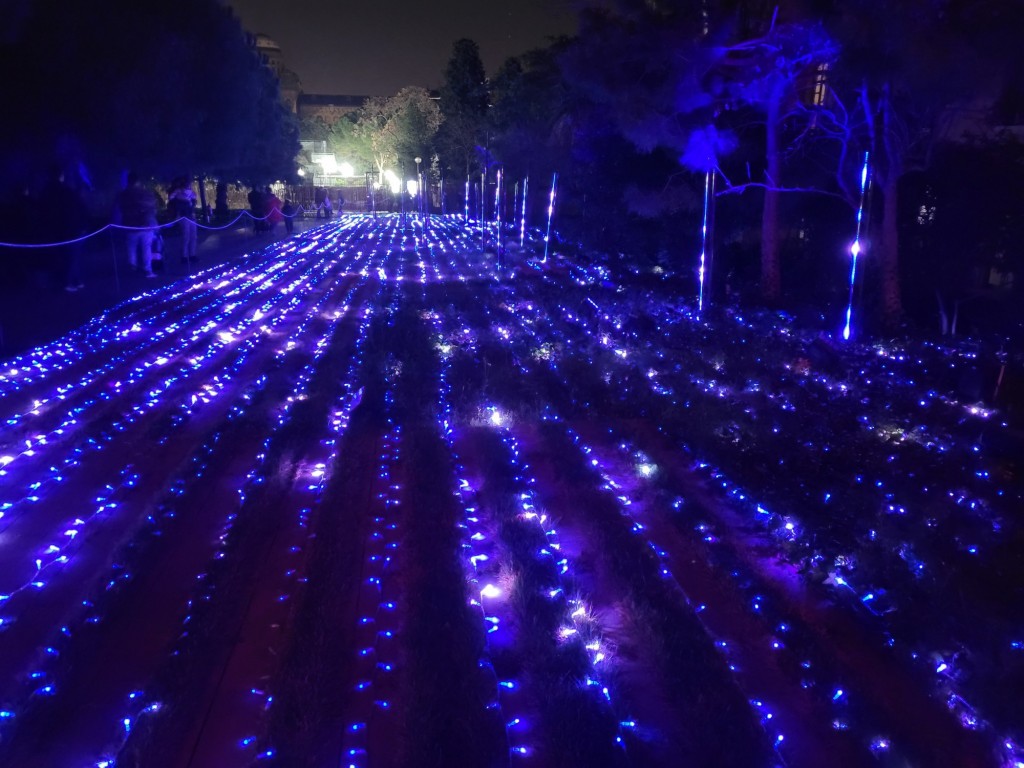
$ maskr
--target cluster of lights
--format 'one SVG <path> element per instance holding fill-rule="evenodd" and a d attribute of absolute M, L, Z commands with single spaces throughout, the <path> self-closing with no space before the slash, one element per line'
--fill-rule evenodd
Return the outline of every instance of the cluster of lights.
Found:
<path fill-rule="evenodd" d="M 338 269 L 334 259 L 326 255 L 317 262 L 296 264 L 291 271 L 309 273 L 313 278 L 293 280 L 282 288 L 266 275 L 280 268 L 282 262 L 272 262 L 269 269 L 253 284 L 265 286 L 263 303 L 250 315 L 250 310 L 234 311 L 240 304 L 235 288 L 221 294 L 221 302 L 229 302 L 235 314 L 228 331 L 212 334 L 209 328 L 194 332 L 190 340 L 193 344 L 210 343 L 207 351 L 194 351 L 189 359 L 191 374 L 164 380 L 156 389 L 150 389 L 146 409 L 136 404 L 121 420 L 106 426 L 99 439 L 86 437 L 80 446 L 74 447 L 63 464 L 76 468 L 83 451 L 93 446 L 99 451 L 121 433 L 145 410 L 155 408 L 157 397 L 166 390 L 165 409 L 172 415 L 164 427 L 174 430 L 187 422 L 192 415 L 215 400 L 223 392 L 230 391 L 256 347 L 273 338 L 276 327 L 286 320 L 303 317 L 296 313 L 302 302 L 302 295 L 295 289 L 304 284 L 312 288 Z M 58 526 L 64 533 L 64 539 L 46 547 L 35 563 L 34 593 L 46 585 L 41 576 L 46 571 L 48 582 L 54 578 L 53 569 L 70 563 L 90 524 L 103 524 L 119 506 L 114 493 L 127 492 L 137 484 L 138 476 L 129 465 L 120 471 L 118 483 L 109 485 L 96 499 L 98 509 L 91 515 L 84 515 Z M 205 462 L 195 463 L 211 451 L 219 436 L 219 431 L 213 434 L 195 455 L 187 474 L 171 484 L 172 491 L 179 495 L 189 482 L 201 476 Z M 29 592 L 19 589 L 6 594 L 4 624 L 11 625 L 28 606 Z M 171 388 L 177 379 L 186 384 L 211 357 L 219 363 L 217 371 L 210 380 L 197 382 L 191 392 L 179 386 Z M 329 290 L 310 312 L 285 348 L 296 348 L 309 323 L 333 296 Z M 25 459 L 41 454 L 41 461 L 53 460 L 49 454 L 58 449 L 58 435 L 47 441 L 39 440 Z M 151 704 L 139 709 L 132 699 L 131 713 L 122 718 L 122 731 L 126 736 L 136 715 L 157 711 Z M 130 579 L 132 574 L 115 565 L 105 592 Z M 254 391 L 246 390 L 229 412 L 229 418 L 237 417 L 251 400 Z M 139 326 L 138 318 L 130 314 L 110 338 L 125 337 L 124 329 L 130 330 Z M 259 272 L 258 266 L 228 269 L 249 284 L 248 274 Z M 135 361 L 132 373 L 161 368 L 167 363 L 149 364 Z M 93 612 L 91 600 L 84 603 L 89 624 L 99 623 L 103 617 Z M 167 349 L 146 348 L 145 353 L 160 360 L 167 357 Z M 28 676 L 36 687 L 48 677 L 43 669 Z M 51 681 L 39 688 L 44 695 L 56 692 L 56 683 Z M 61 627 L 60 639 L 66 643 L 72 634 L 68 627 Z M 251 332 L 244 332 L 264 316 L 264 324 Z M 7 522 L 17 522 L 27 514 L 23 512 L 10 518 Z M 57 372 L 49 370 L 44 378 L 57 379 Z M 243 297 L 251 302 L 260 301 L 257 294 Z M 170 437 L 166 432 L 157 442 L 164 445 Z M 36 487 L 40 494 L 45 494 L 47 488 L 41 483 Z M 44 661 L 58 654 L 43 654 Z M 222 351 L 234 353 L 225 360 Z M 326 339 L 322 339 L 320 348 L 326 349 Z M 266 379 L 260 376 L 257 390 Z M 342 313 L 335 313 L 335 321 Z M 57 482 L 64 482 L 59 474 Z M 150 516 L 151 521 L 160 516 Z"/>
<path fill-rule="evenodd" d="M 609 303 L 623 306 L 600 314 L 598 320 L 603 320 L 603 329 L 587 325 L 584 318 L 562 307 L 562 315 L 575 323 L 592 339 L 600 332 L 602 345 L 612 351 L 616 357 L 604 357 L 605 365 L 627 368 L 631 348 L 636 348 L 641 341 L 634 334 L 626 335 L 614 317 L 629 313 L 629 304 L 614 296 Z M 689 407 L 691 403 L 677 400 L 673 388 L 665 382 L 672 374 L 671 368 L 666 368 L 670 356 L 656 347 L 652 350 L 649 338 L 642 341 L 646 346 L 640 354 L 643 359 L 654 353 L 662 370 L 648 369 L 648 386 L 654 394 L 670 398 L 677 407 Z M 790 515 L 777 516 L 765 514 L 760 517 L 779 538 L 797 546 L 809 546 L 815 531 L 813 527 L 802 525 Z M 966 728 L 975 729 L 986 726 L 961 696 L 950 697 L 951 706 Z M 908 542 L 887 552 L 899 557 L 916 577 L 925 572 L 926 566 Z M 984 521 L 983 511 L 986 507 L 981 499 L 974 498 L 957 489 L 950 489 L 945 495 L 958 505 L 977 514 L 979 520 Z M 787 399 L 770 393 L 772 388 L 767 382 L 755 383 L 747 388 L 746 392 L 764 393 L 767 403 L 773 403 L 783 411 L 793 411 L 797 407 Z M 647 310 L 661 321 L 662 328 L 673 323 L 683 324 L 692 323 L 698 328 L 707 326 L 696 317 L 676 312 L 674 320 L 660 314 L 657 302 L 651 302 Z M 882 615 L 876 606 L 878 594 L 886 590 L 874 588 L 857 591 L 859 603 L 872 612 Z M 872 483 L 886 499 L 888 508 L 906 515 L 907 504 L 893 503 L 894 495 L 887 487 L 883 478 Z M 702 390 L 720 399 L 734 400 L 735 393 L 713 381 L 706 384 L 695 380 Z M 968 416 L 983 420 L 991 416 L 990 412 L 980 406 L 962 406 Z M 662 330 L 667 347 L 676 349 L 692 347 L 692 343 L 673 342 L 666 331 Z M 975 557 L 980 549 L 976 544 L 969 541 L 961 546 L 961 551 Z M 764 323 L 745 323 L 740 317 L 737 321 L 756 333 L 764 333 Z M 957 406 L 956 399 L 929 392 L 926 397 Z M 989 480 L 993 474 L 986 469 L 979 469 L 972 474 L 982 480 Z M 842 382 L 834 388 L 845 394 L 853 389 L 852 383 Z M 843 590 L 850 589 L 849 581 L 839 576 L 839 581 L 831 582 Z M 930 654 L 914 650 L 911 657 L 917 659 L 928 658 Z M 868 485 L 862 474 L 856 474 L 855 483 Z M 980 452 L 975 444 L 970 451 L 975 462 Z M 992 533 L 1000 534 L 1001 526 L 993 521 Z M 876 541 L 875 531 L 870 530 L 866 538 L 871 541 Z M 892 383 L 890 374 L 880 386 L 888 386 Z M 949 687 L 951 680 L 943 679 L 940 687 Z M 824 502 L 828 503 L 832 493 L 825 493 Z M 611 340 L 614 335 L 619 336 L 618 346 Z M 1004 491 L 998 490 L 995 497 L 1001 498 Z M 908 380 L 904 376 L 902 386 L 908 386 Z M 785 337 L 787 328 L 783 327 L 781 335 Z M 868 385 L 872 383 L 869 375 L 865 380 Z M 772 432 L 779 434 L 777 423 Z M 587 301 L 593 304 L 593 299 L 588 297 Z M 905 362 L 905 356 L 901 356 L 901 362 Z M 923 397 L 921 405 L 926 405 Z"/>
<path fill-rule="evenodd" d="M 797 553 L 832 571 L 826 584 L 885 628 L 896 587 L 853 563 L 858 546 L 904 568 L 922 591 L 928 574 L 940 567 L 914 541 L 946 530 L 920 509 L 941 503 L 960 528 L 955 547 L 972 559 L 1011 530 L 997 513 L 1012 503 L 977 440 L 962 448 L 957 439 L 998 418 L 994 411 L 918 384 L 930 366 L 973 364 L 960 348 L 935 346 L 927 363 L 917 354 L 886 346 L 862 357 L 860 371 L 846 379 L 758 358 L 758 374 L 735 373 L 729 356 L 722 363 L 712 357 L 722 347 L 761 349 L 766 328 L 774 344 L 798 358 L 811 344 L 785 325 L 740 316 L 712 319 L 670 300 L 645 295 L 644 311 L 653 322 L 653 330 L 635 331 L 636 298 L 623 291 L 628 276 L 597 262 L 570 265 L 569 278 L 543 270 L 536 279 L 482 285 L 489 298 L 509 315 L 495 322 L 485 301 L 490 342 L 512 349 L 514 364 L 525 377 L 540 368 L 558 375 L 565 349 L 584 350 L 600 377 L 629 377 L 621 398 L 657 413 L 662 402 L 680 414 L 697 407 L 771 428 L 766 441 L 789 439 L 800 449 L 844 457 L 846 447 L 796 433 L 795 413 L 835 403 L 863 410 L 852 423 L 881 447 L 845 470 L 832 470 L 824 478 L 835 486 L 814 498 L 816 487 L 792 486 L 792 508 L 803 502 L 800 516 L 756 497 L 687 443 L 683 455 L 725 495 L 731 508 L 758 524 L 777 553 Z M 172 413 L 171 431 L 236 389 L 260 349 L 277 342 L 277 327 L 303 309 L 308 296 L 342 268 L 362 277 L 375 276 L 392 286 L 498 278 L 473 243 L 467 180 L 465 215 L 428 221 L 347 217 L 340 223 L 252 258 L 136 297 L 66 338 L 11 360 L 0 373 L 0 424 L 0 520 L 5 532 L 17 536 L 56 488 L 79 476 L 87 453 L 106 449 L 148 414 Z M 452 350 L 472 345 L 479 332 L 433 316 L 442 365 L 439 428 L 456 460 L 464 513 L 466 574 L 491 642 L 503 642 L 511 609 L 495 569 L 503 542 L 491 538 L 462 465 L 459 433 L 454 428 L 448 363 Z M 106 522 L 133 492 L 139 472 L 128 464 L 110 475 L 89 509 L 76 510 L 30 548 L 32 564 L 0 587 L 0 631 L 14 623 L 81 547 L 84 533 Z M 926 649 L 944 643 L 925 628 L 918 637 L 887 640 L 926 668 L 965 728 L 991 729 L 969 700 L 953 654 Z M 847 470 L 860 499 L 877 498 L 882 513 L 855 523 L 865 530 L 844 532 L 850 548 L 826 560 L 815 553 L 815 537 L 838 501 Z M 554 558 L 564 576 L 570 564 L 558 552 L 557 534 L 534 506 L 532 489 L 507 412 L 491 406 L 480 420 L 499 432 L 523 487 L 521 516 L 540 525 L 550 544 L 540 556 Z M 310 499 L 299 504 L 298 529 L 306 525 L 332 466 L 339 460 L 336 443 L 356 399 L 352 373 L 307 479 Z M 569 435 L 596 466 L 605 489 L 663 563 L 663 577 L 673 576 L 612 466 L 569 429 Z M 886 467 L 911 467 L 923 450 L 947 467 L 970 467 L 970 486 L 949 474 L 934 479 L 919 493 L 889 479 Z M 526 756 L 533 748 L 515 696 L 519 681 L 503 679 L 492 703 L 507 721 L 511 753 Z M 314 363 L 330 346 L 329 333 L 312 347 L 304 332 L 334 294 L 327 292 L 295 334 L 277 349 L 283 359 L 295 348 L 313 350 Z M 388 708 L 375 635 L 360 647 L 372 649 L 374 667 L 363 676 L 374 711 Z M 642 483 L 657 477 L 658 468 L 618 438 L 619 465 L 632 460 Z M 836 729 L 859 728 L 874 755 L 893 750 L 890 739 L 837 715 Z M 143 703 L 135 694 L 120 722 L 126 737 L 137 719 L 159 711 L 160 702 Z M 750 594 L 750 610 L 781 629 L 790 622 L 762 596 Z M 562 595 L 567 613 L 558 635 L 567 642 L 581 632 L 574 614 L 586 606 Z M 362 764 L 367 715 L 353 722 L 351 765 Z M 876 520 L 891 520 L 906 536 L 896 547 L 882 540 Z M 671 418 L 659 428 L 675 446 L 683 442 L 685 418 Z M 290 402 L 278 412 L 278 429 L 316 370 L 309 363 Z M 837 708 L 849 700 L 849 691 L 819 677 L 814 687 L 832 691 Z M 1008 765 L 1024 764 L 1016 739 L 1006 738 L 1001 748 Z M 543 255 L 546 261 L 558 177 L 552 179 Z M 389 432 L 384 475 L 397 457 L 398 427 Z M 59 681 L 38 670 L 37 693 L 51 694 Z M 713 549 L 719 534 L 703 521 L 695 532 Z M 606 659 L 599 639 L 589 658 L 597 670 Z M 369 243 L 385 261 L 364 258 L 358 243 Z M 773 717 L 759 698 L 754 703 L 769 730 Z M 942 418 L 960 422 L 947 435 L 935 428 Z M 355 306 L 353 286 L 335 323 Z M 259 463 L 239 492 L 262 479 Z M 499 173 L 494 220 L 501 233 Z M 900 408 L 889 409 L 884 398 L 899 391 Z M 787 483 L 793 471 L 779 456 L 780 474 Z M 524 186 L 520 239 L 526 241 Z M 393 644 L 380 641 L 381 659 L 393 651 Z M 0 721 L 14 720 L 14 709 L 4 709 Z M 334 260 L 341 249 L 350 251 L 342 264 Z M 224 545 L 236 512 L 222 531 Z M 900 410 L 912 399 L 919 411 Z M 376 519 L 388 526 L 386 508 Z M 788 653 L 780 634 L 777 651 Z M 378 593 L 377 608 L 390 601 Z"/>
<path fill-rule="evenodd" d="M 317 375 L 320 361 L 330 348 L 338 326 L 347 318 L 352 310 L 352 301 L 363 286 L 359 281 L 353 281 L 344 296 L 338 296 L 335 291 L 326 291 L 312 307 L 290 337 L 281 343 L 277 351 L 281 359 L 301 349 L 299 340 L 306 340 L 313 323 L 323 318 L 328 307 L 340 307 L 327 312 L 323 330 L 309 354 L 309 360 L 298 373 L 292 393 L 278 406 L 272 431 L 264 440 L 253 467 L 247 472 L 237 491 L 239 505 L 237 510 L 228 514 L 218 535 L 218 549 L 213 556 L 213 563 L 228 557 L 232 531 L 236 523 L 245 513 L 247 500 L 256 488 L 264 484 L 273 470 L 266 462 L 275 436 L 282 432 L 295 405 L 306 399 L 309 388 Z M 350 376 L 343 385 L 344 392 L 342 404 L 333 408 L 329 431 L 343 430 L 347 424 L 347 405 L 356 402 L 352 390 L 354 383 Z M 188 611 L 182 622 L 183 628 L 180 639 L 187 638 L 195 606 L 210 599 L 210 585 L 207 572 L 197 575 L 200 593 L 188 601 Z M 122 738 L 127 739 L 131 731 L 129 726 L 139 709 L 137 701 L 147 699 L 142 691 L 133 691 L 128 698 L 129 711 L 120 718 L 125 725 Z M 273 694 L 259 687 L 249 687 L 248 693 L 256 704 L 254 716 L 270 708 L 273 702 Z M 319 495 L 319 477 L 312 476 L 318 469 L 315 464 L 324 462 L 316 462 L 305 481 L 307 489 L 316 499 Z M 301 504 L 297 519 L 299 532 L 305 527 L 311 508 Z M 361 311 L 363 318 L 359 338 L 365 334 L 369 309 Z M 330 450 L 334 437 L 325 437 L 320 440 L 320 446 Z M 265 759 L 273 756 L 274 749 L 265 749 L 256 756 Z M 243 747 L 254 743 L 254 736 L 237 739 Z M 142 708 L 141 713 L 149 713 L 157 702 L 153 701 Z M 112 766 L 114 757 L 103 757 L 97 766 L 108 760 Z M 285 571 L 286 583 L 291 583 L 293 574 Z"/>

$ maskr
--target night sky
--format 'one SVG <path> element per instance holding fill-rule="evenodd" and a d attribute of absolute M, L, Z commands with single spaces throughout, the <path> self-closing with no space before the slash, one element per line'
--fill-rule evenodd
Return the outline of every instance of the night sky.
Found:
<path fill-rule="evenodd" d="M 439 87 L 454 41 L 465 36 L 477 42 L 489 75 L 507 58 L 544 44 L 548 36 L 575 31 L 575 17 L 569 0 L 373 0 L 361 3 L 344 3 L 337 0 L 320 0 L 293 4 L 279 0 L 228 0 L 249 32 L 266 34 L 281 46 L 286 64 L 299 75 L 305 92 L 362 95 L 392 95 L 405 85 Z"/>

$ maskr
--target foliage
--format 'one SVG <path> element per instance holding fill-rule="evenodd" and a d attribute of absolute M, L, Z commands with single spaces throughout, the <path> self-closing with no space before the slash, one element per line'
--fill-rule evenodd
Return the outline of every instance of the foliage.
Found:
<path fill-rule="evenodd" d="M 1012 284 L 1024 269 L 1019 243 L 1024 239 L 1024 220 L 1018 213 L 1019 201 L 1024 193 L 1024 149 L 1019 140 L 1008 137 L 1002 141 L 951 145 L 939 149 L 928 172 L 909 175 L 903 189 L 901 238 L 907 273 L 915 275 L 923 290 L 913 296 L 907 307 L 920 316 L 931 315 L 937 308 L 940 332 L 955 334 L 959 330 L 979 331 L 1006 323 L 1013 300 Z"/>
<path fill-rule="evenodd" d="M 27 6 L 16 32 L 0 44 L 0 63 L 19 76 L 11 78 L 7 99 L 19 106 L 18 121 L 7 121 L 0 129 L 4 178 L 23 179 L 55 162 L 71 167 L 82 163 L 96 182 L 110 179 L 129 167 L 144 175 L 168 178 L 183 173 L 208 174 L 223 178 L 267 181 L 291 176 L 298 135 L 293 117 L 281 103 L 273 73 L 261 63 L 232 11 L 214 0 L 184 0 L 175 4 L 144 4 L 118 0 L 95 6 L 64 0 L 49 0 Z"/>
<path fill-rule="evenodd" d="M 980 129 L 984 123 L 975 112 L 979 98 L 994 100 L 996 93 L 979 93 L 979 83 L 991 83 L 997 89 L 1007 62 L 1019 57 L 1019 46 L 1012 31 L 1020 28 L 1022 10 L 1015 4 L 994 4 L 979 0 L 937 3 L 926 0 L 904 3 L 881 14 L 872 2 L 831 3 L 823 19 L 841 45 L 834 93 L 842 120 L 837 130 L 844 142 L 870 154 L 875 189 L 881 198 L 882 210 L 874 240 L 881 265 L 881 289 L 885 322 L 891 328 L 903 315 L 899 260 L 899 186 L 907 173 L 928 169 L 941 145 L 961 140 L 965 114 Z"/>
<path fill-rule="evenodd" d="M 341 117 L 338 121 L 326 127 L 325 138 L 329 151 L 333 153 L 342 161 L 351 163 L 357 172 L 374 167 L 374 158 L 369 133 L 359 131 L 358 112 L 351 112 Z"/>
<path fill-rule="evenodd" d="M 494 153 L 512 177 L 526 176 L 533 170 L 542 170 L 547 174 L 556 169 L 570 145 L 573 120 L 571 94 L 561 75 L 558 60 L 568 45 L 568 39 L 560 39 L 545 48 L 532 51 L 506 61 L 492 79 L 492 105 L 489 122 L 493 135 Z"/>
<path fill-rule="evenodd" d="M 438 150 L 441 168 L 458 176 L 474 174 L 480 167 L 480 150 L 487 145 L 487 117 L 489 97 L 486 75 L 477 44 L 470 39 L 459 39 L 453 46 L 453 51 L 446 68 L 444 84 L 441 90 L 441 111 L 444 117 L 444 123 L 438 137 Z"/>
<path fill-rule="evenodd" d="M 434 138 L 443 121 L 441 111 L 426 89 L 410 86 L 402 89 L 395 96 L 370 98 L 359 112 L 352 134 L 368 147 L 374 163 L 382 177 L 386 170 L 393 170 L 394 163 L 399 163 L 406 167 L 414 166 L 413 157 L 428 155 Z"/>

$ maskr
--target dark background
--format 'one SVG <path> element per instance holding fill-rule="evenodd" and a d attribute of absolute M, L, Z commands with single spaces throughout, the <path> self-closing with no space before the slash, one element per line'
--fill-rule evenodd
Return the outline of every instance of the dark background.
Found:
<path fill-rule="evenodd" d="M 488 73 L 492 73 L 506 58 L 543 45 L 548 37 L 574 32 L 577 23 L 570 0 L 509 0 L 485 2 L 478 0 L 403 0 L 349 4 L 332 0 L 292 5 L 275 0 L 229 0 L 247 31 L 266 34 L 281 47 L 286 64 L 301 77 L 304 92 L 368 95 L 389 95 L 408 85 L 438 87 L 454 41 L 463 37 L 477 41 Z"/>

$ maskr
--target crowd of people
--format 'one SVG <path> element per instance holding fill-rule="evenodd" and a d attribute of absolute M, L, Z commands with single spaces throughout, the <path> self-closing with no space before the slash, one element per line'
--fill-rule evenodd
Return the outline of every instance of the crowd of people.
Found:
<path fill-rule="evenodd" d="M 14 272 L 8 271 L 13 284 L 28 280 L 41 280 L 72 293 L 84 288 L 83 258 L 94 239 L 88 236 L 109 224 L 115 225 L 113 244 L 116 260 L 148 278 L 155 278 L 165 266 L 165 254 L 189 266 L 198 259 L 199 223 L 204 220 L 193 181 L 184 175 L 174 179 L 167 188 L 157 187 L 133 173 L 128 173 L 123 188 L 100 206 L 100 196 L 85 179 L 56 167 L 0 207 L 0 241 L 5 261 L 14 266 Z M 246 196 L 255 234 L 273 234 L 281 222 L 288 237 L 295 233 L 295 220 L 303 216 L 329 220 L 342 211 L 345 201 L 339 192 L 316 187 L 310 199 L 300 202 L 289 197 L 283 200 L 268 186 L 254 186 Z M 228 202 L 218 189 L 218 212 L 227 213 Z M 207 224 L 213 211 L 207 206 Z"/>

